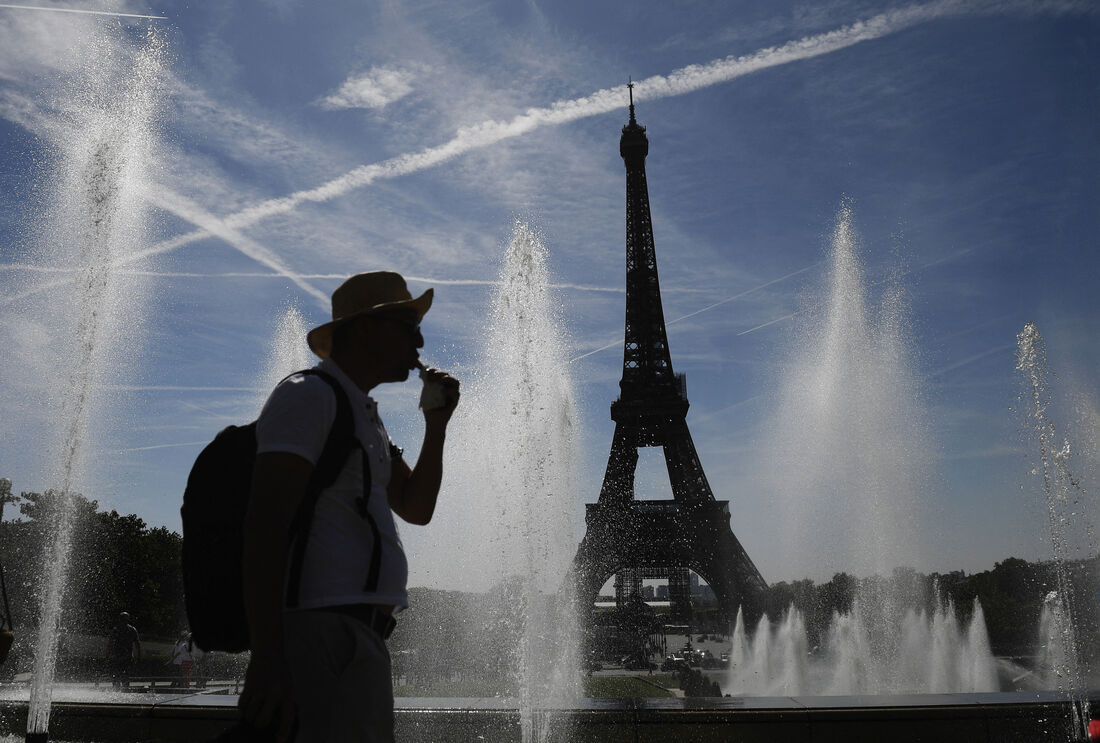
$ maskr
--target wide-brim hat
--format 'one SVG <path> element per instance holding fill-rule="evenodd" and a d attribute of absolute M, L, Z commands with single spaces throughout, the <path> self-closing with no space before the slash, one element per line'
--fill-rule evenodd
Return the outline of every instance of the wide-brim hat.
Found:
<path fill-rule="evenodd" d="M 419 297 L 413 298 L 407 287 L 405 279 L 398 273 L 387 271 L 373 271 L 354 275 L 347 279 L 332 294 L 332 320 L 313 329 L 307 335 L 307 342 L 311 350 L 323 360 L 331 355 L 333 330 L 341 323 L 369 314 L 400 309 L 410 309 L 416 311 L 418 322 L 431 306 L 434 292 L 430 287 Z"/>

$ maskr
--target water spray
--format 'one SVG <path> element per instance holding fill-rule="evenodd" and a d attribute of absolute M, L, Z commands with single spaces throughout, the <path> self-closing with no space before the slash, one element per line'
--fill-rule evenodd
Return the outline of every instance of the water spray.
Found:
<path fill-rule="evenodd" d="M 1051 401 L 1047 386 L 1048 370 L 1044 340 L 1035 323 L 1029 322 L 1017 336 L 1018 345 L 1016 369 L 1025 376 L 1027 417 L 1032 423 L 1038 450 L 1038 464 L 1034 471 L 1041 476 L 1046 500 L 1049 531 L 1054 561 L 1057 590 L 1047 597 L 1046 607 L 1051 607 L 1055 627 L 1048 629 L 1047 641 L 1060 643 L 1058 667 L 1053 668 L 1061 689 L 1073 697 L 1071 729 L 1074 734 L 1087 736 L 1090 717 L 1089 702 L 1083 691 L 1084 685 L 1080 666 L 1075 626 L 1076 614 L 1068 565 L 1069 545 L 1067 534 L 1071 503 L 1082 491 L 1079 481 L 1068 468 L 1066 461 L 1071 450 L 1069 441 L 1066 437 L 1059 442 L 1054 423 L 1047 414 Z"/>
<path fill-rule="evenodd" d="M 84 486 L 92 422 L 98 420 L 104 377 L 126 362 L 118 336 L 126 332 L 127 344 L 132 344 L 133 324 L 123 327 L 122 318 L 141 316 L 132 305 L 140 301 L 137 284 L 118 280 L 119 262 L 147 240 L 145 232 L 147 169 L 155 161 L 153 141 L 161 94 L 163 41 L 151 31 L 140 48 L 132 50 L 127 42 L 112 36 L 111 26 L 101 26 L 92 40 L 96 48 L 95 63 L 81 63 L 59 90 L 65 135 L 56 140 L 56 168 L 52 174 L 53 202 L 40 227 L 43 256 L 51 262 L 76 266 L 73 282 L 63 301 L 46 302 L 37 310 L 44 321 L 52 326 L 57 356 L 42 351 L 44 384 L 57 411 L 46 479 L 54 484 L 56 510 L 46 553 L 29 702 L 26 741 L 40 743 L 47 741 L 65 593 L 68 584 L 76 514 L 75 497 Z"/>

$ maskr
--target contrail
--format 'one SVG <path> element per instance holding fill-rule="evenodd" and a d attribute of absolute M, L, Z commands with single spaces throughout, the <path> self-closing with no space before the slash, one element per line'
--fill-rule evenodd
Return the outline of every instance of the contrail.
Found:
<path fill-rule="evenodd" d="M 912 269 L 904 271 L 893 280 L 899 280 L 913 273 L 927 269 L 953 260 L 970 252 L 969 248 L 946 257 L 929 262 L 918 269 Z M 739 336 L 746 335 L 778 323 L 794 318 L 806 310 L 802 310 L 779 317 L 736 334 Z M 774 283 L 818 265 L 822 262 L 818 262 L 786 276 L 768 283 Z M 732 297 L 716 304 L 691 314 L 697 314 L 736 298 Z M 875 280 L 870 286 L 877 286 L 886 280 Z M 821 303 L 817 303 L 809 309 L 815 309 Z M 683 319 L 692 315 L 688 315 L 677 319 Z M 765 285 L 756 289 L 764 288 Z"/>
<path fill-rule="evenodd" d="M 733 301 L 809 270 L 821 264 L 820 261 L 803 268 L 733 296 L 729 297 L 718 302 L 672 320 L 667 324 L 673 324 L 710 310 L 729 302 Z"/>
<path fill-rule="evenodd" d="M 796 312 L 785 315 L 741 332 L 736 335 L 742 336 L 770 326 L 779 323 L 797 316 L 800 312 Z"/>
<path fill-rule="evenodd" d="M 257 271 L 204 272 L 192 271 L 161 271 L 142 269 L 121 269 L 116 272 L 120 275 L 160 278 L 229 279 L 248 278 L 283 279 L 287 278 L 286 274 L 274 271 L 263 272 Z M 436 278 L 408 275 L 406 281 L 412 283 L 419 283 L 440 286 L 497 286 L 500 282 L 496 279 L 460 279 Z M 12 271 L 71 275 L 78 272 L 79 268 L 12 263 L 0 265 L 0 271 Z M 547 286 L 552 289 L 621 294 L 626 290 L 622 287 L 567 283 L 551 283 Z M 326 280 L 341 281 L 347 278 L 347 273 L 297 273 L 297 278 L 304 280 Z M 686 292 L 698 292 L 703 290 L 693 289 L 682 289 Z"/>
<path fill-rule="evenodd" d="M 105 11 L 98 11 L 66 8 L 4 4 L 0 4 L 0 8 L 70 13 L 81 14 L 103 15 L 103 16 L 166 20 L 167 17 L 161 16 L 134 14 Z"/>
<path fill-rule="evenodd" d="M 169 191 L 156 190 L 150 200 L 154 205 L 184 218 L 201 227 L 204 232 L 219 237 L 248 257 L 287 278 L 308 294 L 316 299 L 322 307 L 328 307 L 329 296 L 314 287 L 283 263 L 278 257 L 257 242 L 246 237 L 225 221 L 209 214 L 183 196 Z"/>
<path fill-rule="evenodd" d="M 169 448 L 183 447 L 204 446 L 209 443 L 209 439 L 204 441 L 163 444 L 128 448 L 116 450 L 117 453 L 135 452 Z"/>
<path fill-rule="evenodd" d="M 999 346 L 989 349 L 948 365 L 927 375 L 925 379 L 930 380 L 936 377 L 946 374 L 962 367 L 981 360 L 990 356 L 997 355 L 1016 348 L 1016 344 L 1008 344 Z"/>
<path fill-rule="evenodd" d="M 529 133 L 544 126 L 563 124 L 621 109 L 627 94 L 626 85 L 601 90 L 584 97 L 554 102 L 547 107 L 533 108 L 506 121 L 489 120 L 459 130 L 453 138 L 445 143 L 356 168 L 319 186 L 262 202 L 220 220 L 227 230 L 240 230 L 270 217 L 290 212 L 302 204 L 325 202 L 383 179 L 390 179 L 428 169 L 469 152 Z M 884 13 L 829 32 L 807 37 L 738 57 L 731 56 L 700 65 L 690 65 L 666 75 L 657 75 L 634 83 L 634 96 L 639 101 L 651 101 L 686 94 L 763 70 L 823 55 L 895 33 L 908 27 L 960 12 L 966 4 L 958 0 L 941 0 Z M 207 229 L 199 229 L 153 246 L 130 257 L 127 262 L 157 255 L 212 235 Z"/>
<path fill-rule="evenodd" d="M 620 85 L 580 98 L 556 102 L 545 108 L 533 108 L 507 121 L 490 120 L 459 130 L 455 137 L 443 144 L 360 167 L 317 187 L 260 203 L 225 219 L 226 223 L 235 228 L 248 226 L 268 217 L 287 212 L 306 202 L 324 202 L 377 181 L 421 171 L 471 151 L 526 134 L 544 126 L 562 124 L 621 109 L 627 94 L 626 85 Z M 941 1 L 886 13 L 827 33 L 808 37 L 739 57 L 728 57 L 703 65 L 693 65 L 679 69 L 666 76 L 657 75 L 634 84 L 634 96 L 638 101 L 655 100 L 681 95 L 735 79 L 754 72 L 819 56 L 891 34 L 910 26 L 944 16 L 958 8 L 958 0 Z"/>
<path fill-rule="evenodd" d="M 183 214 L 179 215 L 201 228 L 154 245 L 119 261 L 123 265 L 164 253 L 211 236 L 220 238 L 249 257 L 256 258 L 255 244 L 246 244 L 239 231 L 268 217 L 293 211 L 301 203 L 327 201 L 380 179 L 393 178 L 427 169 L 471 151 L 531 132 L 543 126 L 566 123 L 620 109 L 626 94 L 625 85 L 598 91 L 585 97 L 555 102 L 548 107 L 528 109 L 525 113 L 506 121 L 487 121 L 461 130 L 447 143 L 360 167 L 315 188 L 299 191 L 282 198 L 265 201 L 222 219 L 213 218 L 219 227 L 216 233 Z M 702 65 L 689 65 L 665 76 L 657 75 L 635 83 L 635 96 L 639 101 L 660 99 L 692 92 L 759 71 L 835 52 L 869 40 L 878 39 L 915 25 L 969 11 L 980 12 L 980 8 L 963 0 L 939 0 L 884 13 L 826 33 L 810 36 L 739 57 L 731 56 Z M 1063 10 L 1076 11 L 1088 5 L 1069 2 Z M 301 287 L 318 300 L 320 292 L 307 285 Z M 304 280 L 289 271 L 286 276 L 297 284 Z M 1015 4 L 1015 8 L 1020 10 L 1035 9 L 1026 4 Z M 282 274 L 273 264 L 260 262 Z M 0 6 L 39 9 L 32 6 Z"/>
<path fill-rule="evenodd" d="M 729 297 L 695 311 L 666 322 L 666 326 L 671 325 L 713 309 L 735 300 L 741 298 L 802 273 L 819 265 L 821 260 L 810 265 L 769 281 L 735 295 Z M 619 346 L 624 341 L 621 336 L 616 341 L 585 353 L 570 360 L 572 363 L 605 350 Z M 785 317 L 777 319 L 738 334 L 743 335 L 794 316 L 789 315 Z"/>
<path fill-rule="evenodd" d="M 191 392 L 195 391 L 206 392 L 262 392 L 266 389 L 262 387 L 228 386 L 192 386 L 170 385 L 125 385 L 113 384 L 111 385 L 102 385 L 101 388 L 107 390 L 127 392 L 168 391 L 174 391 Z"/>
<path fill-rule="evenodd" d="M 609 344 L 600 347 L 570 359 L 570 364 L 605 350 L 619 346 L 623 343 L 623 338 L 621 337 Z"/>

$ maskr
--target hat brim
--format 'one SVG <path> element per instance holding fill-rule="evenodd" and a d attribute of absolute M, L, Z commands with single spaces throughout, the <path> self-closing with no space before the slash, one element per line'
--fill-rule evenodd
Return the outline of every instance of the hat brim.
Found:
<path fill-rule="evenodd" d="M 311 330 L 307 335 L 307 342 L 311 350 L 322 360 L 331 356 L 333 331 L 339 325 L 367 315 L 376 314 L 388 311 L 408 308 L 416 311 L 418 323 L 430 308 L 434 297 L 434 290 L 430 287 L 420 297 L 378 304 L 351 315 L 337 319 L 321 325 Z"/>

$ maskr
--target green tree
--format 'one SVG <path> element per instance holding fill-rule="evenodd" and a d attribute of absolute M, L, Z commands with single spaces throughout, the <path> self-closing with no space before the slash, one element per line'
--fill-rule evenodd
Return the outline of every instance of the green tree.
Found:
<path fill-rule="evenodd" d="M 174 637 L 185 625 L 180 558 L 183 543 L 179 535 L 162 526 L 151 530 L 139 516 L 99 511 L 98 503 L 77 493 L 66 496 L 51 490 L 40 493 L 25 493 L 6 501 L 19 503 L 19 518 L 0 522 L 0 542 L 15 624 L 27 627 L 37 624 L 37 612 L 54 530 L 66 501 L 71 511 L 67 535 L 72 551 L 61 626 L 70 631 L 99 634 L 112 627 L 119 611 L 130 611 L 143 636 Z"/>

